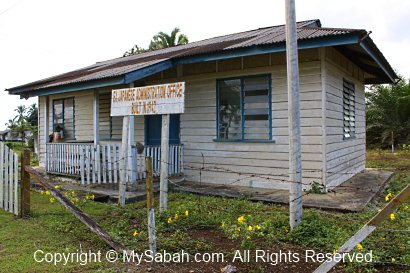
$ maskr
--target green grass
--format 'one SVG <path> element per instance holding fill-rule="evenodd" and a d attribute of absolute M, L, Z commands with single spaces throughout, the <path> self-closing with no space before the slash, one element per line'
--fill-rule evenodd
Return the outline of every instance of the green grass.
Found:
<path fill-rule="evenodd" d="M 330 252 L 339 247 L 386 204 L 383 197 L 388 193 L 396 194 L 410 182 L 410 172 L 401 170 L 408 157 L 391 160 L 389 165 L 383 160 L 387 155 L 383 153 L 369 152 L 369 165 L 373 166 L 386 164 L 386 167 L 400 171 L 395 176 L 386 191 L 372 203 L 362 213 L 342 213 L 323 211 L 315 209 L 305 209 L 302 225 L 290 232 L 288 224 L 288 208 L 280 205 L 250 202 L 246 199 L 229 199 L 213 197 L 203 197 L 187 194 L 169 194 L 169 211 L 162 214 L 156 213 L 157 240 L 158 250 L 177 251 L 182 249 L 189 252 L 203 252 L 218 251 L 218 242 L 214 239 L 205 240 L 191 237 L 193 232 L 212 230 L 230 238 L 241 248 L 266 249 L 279 243 L 287 247 L 296 245 L 306 249 L 313 249 Z M 45 263 L 36 263 L 33 259 L 34 250 L 39 249 L 52 252 L 74 252 L 81 246 L 83 250 L 105 251 L 109 249 L 103 242 L 56 202 L 50 203 L 49 196 L 32 191 L 32 217 L 26 220 L 22 220 L 0 210 L 0 272 L 71 272 L 98 271 L 105 272 L 126 270 L 128 266 L 106 263 L 98 264 L 92 263 L 85 266 L 70 263 L 66 266 L 55 266 Z M 128 205 L 124 208 L 120 208 L 113 204 L 104 204 L 88 201 L 83 204 L 83 209 L 117 240 L 132 249 L 144 251 L 148 246 L 146 203 L 140 202 Z M 395 263 L 410 264 L 410 233 L 387 231 L 391 230 L 408 230 L 410 221 L 410 203 L 408 202 L 395 212 L 395 221 L 388 220 L 362 243 L 364 251 L 372 250 L 376 258 L 381 261 L 390 262 L 394 259 Z M 346 264 L 346 270 L 353 272 L 371 272 L 375 266 L 371 265 Z M 240 216 L 244 217 L 243 223 L 237 223 Z M 140 235 L 133 237 L 134 231 L 138 231 Z M 170 217 L 173 223 L 167 223 Z M 188 210 L 188 216 L 183 215 Z M 247 229 L 252 225 L 252 231 Z M 114 266 L 121 266 L 120 270 Z"/>

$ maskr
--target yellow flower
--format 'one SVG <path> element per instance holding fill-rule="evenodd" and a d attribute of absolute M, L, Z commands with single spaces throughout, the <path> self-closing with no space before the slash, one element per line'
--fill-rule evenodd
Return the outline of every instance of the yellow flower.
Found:
<path fill-rule="evenodd" d="M 71 194 L 74 195 L 75 193 L 75 191 L 71 191 Z"/>
<path fill-rule="evenodd" d="M 245 220 L 244 216 L 241 216 L 237 219 L 238 223 L 243 223 Z"/>
<path fill-rule="evenodd" d="M 404 209 L 407 210 L 409 209 L 409 206 L 405 206 Z"/>
<path fill-rule="evenodd" d="M 140 233 L 136 231 L 134 231 L 133 235 L 134 237 L 139 236 Z"/>
<path fill-rule="evenodd" d="M 179 215 L 177 214 L 175 214 L 175 218 L 174 216 L 175 220 L 178 220 L 179 219 Z"/>
<path fill-rule="evenodd" d="M 362 251 L 363 250 L 363 246 L 359 243 L 358 245 L 357 243 L 357 247 L 358 251 Z"/>
<path fill-rule="evenodd" d="M 380 209 L 379 209 L 377 210 L 379 214 L 382 210 Z"/>
<path fill-rule="evenodd" d="M 260 225 L 256 225 L 255 227 L 258 231 L 259 229 L 260 231 L 261 227 Z"/>
<path fill-rule="evenodd" d="M 333 254 L 336 254 L 337 252 L 335 248 L 333 251 Z"/>
<path fill-rule="evenodd" d="M 168 218 L 167 222 L 169 223 L 167 224 L 172 224 L 173 220 L 172 222 L 172 218 Z"/>
<path fill-rule="evenodd" d="M 225 223 L 222 223 L 221 226 L 222 228 L 225 227 Z"/>
<path fill-rule="evenodd" d="M 45 192 L 43 191 L 41 191 L 41 195 L 44 195 Z"/>
<path fill-rule="evenodd" d="M 45 192 L 46 195 L 50 195 L 50 192 L 48 191 Z"/>
<path fill-rule="evenodd" d="M 287 227 L 285 227 L 285 233 L 288 233 L 289 231 Z"/>
<path fill-rule="evenodd" d="M 250 224 L 247 229 L 248 231 L 252 231 L 253 229 L 253 228 Z"/>
<path fill-rule="evenodd" d="M 187 209 L 184 213 L 184 214 L 187 218 L 189 215 L 189 211 Z"/>
<path fill-rule="evenodd" d="M 54 203 L 55 199 L 55 198 L 52 197 L 49 199 L 50 203 Z"/>
<path fill-rule="evenodd" d="M 53 187 L 56 189 L 60 189 L 62 187 L 58 185 L 57 185 Z"/>
<path fill-rule="evenodd" d="M 93 193 L 90 197 L 91 200 L 94 200 L 95 198 L 94 194 Z"/>
<path fill-rule="evenodd" d="M 396 261 L 395 258 L 393 258 L 390 260 L 394 263 Z"/>
<path fill-rule="evenodd" d="M 391 220 L 395 220 L 395 214 L 391 213 L 393 214 L 390 214 L 390 218 Z"/>
<path fill-rule="evenodd" d="M 385 197 L 385 201 L 388 202 L 393 198 L 393 197 L 392 193 L 388 193 Z"/>
<path fill-rule="evenodd" d="M 236 230 L 238 232 L 240 232 L 241 228 L 239 227 L 237 227 Z"/>

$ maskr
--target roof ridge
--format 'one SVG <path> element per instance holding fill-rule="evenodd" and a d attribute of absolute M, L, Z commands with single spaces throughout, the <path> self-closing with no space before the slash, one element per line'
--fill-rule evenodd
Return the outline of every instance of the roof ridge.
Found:
<path fill-rule="evenodd" d="M 123 58 L 127 58 L 132 59 L 132 57 L 137 57 L 135 56 L 143 57 L 143 56 L 153 52 L 157 52 L 169 50 L 171 48 L 175 48 L 182 47 L 188 45 L 193 45 L 193 44 L 220 38 L 229 36 L 233 36 L 246 33 L 253 32 L 260 30 L 281 27 L 285 26 L 285 24 L 279 24 L 281 25 L 276 25 L 259 28 L 243 31 L 227 34 L 215 36 L 213 37 L 200 40 L 189 43 L 188 44 L 178 45 L 172 47 L 164 48 L 148 51 L 138 54 L 126 56 L 123 56 L 99 62 L 96 62 L 96 64 L 101 63 L 107 62 L 120 59 Z M 296 24 L 301 24 L 311 22 L 311 23 L 315 22 L 319 22 L 320 24 L 320 19 L 311 19 L 309 20 L 305 20 L 296 22 Z M 300 26 L 297 28 L 299 28 L 304 26 Z"/>
<path fill-rule="evenodd" d="M 304 27 L 299 27 L 297 28 L 310 29 L 327 30 L 336 30 L 353 31 L 364 31 L 368 32 L 364 29 L 359 29 L 361 28 L 356 29 L 350 28 L 343 28 L 327 27 L 312 27 L 302 26 Z"/>

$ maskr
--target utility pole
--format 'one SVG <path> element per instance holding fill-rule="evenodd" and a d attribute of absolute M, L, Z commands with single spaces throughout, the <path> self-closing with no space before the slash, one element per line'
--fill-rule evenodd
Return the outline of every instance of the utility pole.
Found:
<path fill-rule="evenodd" d="M 120 167 L 120 174 L 119 195 L 118 204 L 121 206 L 125 206 L 125 197 L 126 189 L 127 175 L 128 159 L 129 137 L 128 139 L 129 133 L 129 116 L 125 116 L 123 117 L 122 138 L 122 150 L 119 167 Z"/>
<path fill-rule="evenodd" d="M 302 177 L 301 154 L 300 112 L 299 91 L 299 74 L 298 57 L 297 34 L 296 19 L 295 4 L 295 0 L 285 0 L 286 12 L 286 44 L 287 66 L 288 105 L 289 117 L 288 123 L 289 131 L 289 172 L 290 188 L 289 195 L 290 201 L 289 205 L 290 213 L 290 226 L 292 230 L 301 223 L 302 215 Z"/>

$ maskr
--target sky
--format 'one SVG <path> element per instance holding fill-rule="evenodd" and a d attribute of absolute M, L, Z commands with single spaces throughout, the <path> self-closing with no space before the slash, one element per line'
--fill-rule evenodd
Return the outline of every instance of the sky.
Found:
<path fill-rule="evenodd" d="M 200 1 L 176 0 L 172 1 L 98 0 L 0 0 L 0 130 L 5 129 L 5 123 L 16 115 L 14 109 L 20 104 L 29 105 L 37 102 L 37 97 L 26 100 L 8 94 L 5 89 L 76 69 L 101 61 L 119 57 L 128 49 L 136 44 L 142 47 L 147 47 L 153 35 L 160 31 L 169 32 L 175 27 L 179 27 L 191 42 L 222 35 L 285 23 L 285 0 L 234 0 L 214 0 Z M 406 78 L 410 78 L 410 62 L 407 53 L 410 48 L 410 0 L 296 0 L 296 20 L 320 19 L 323 27 L 357 28 L 372 31 L 371 37 L 393 67 Z"/>

